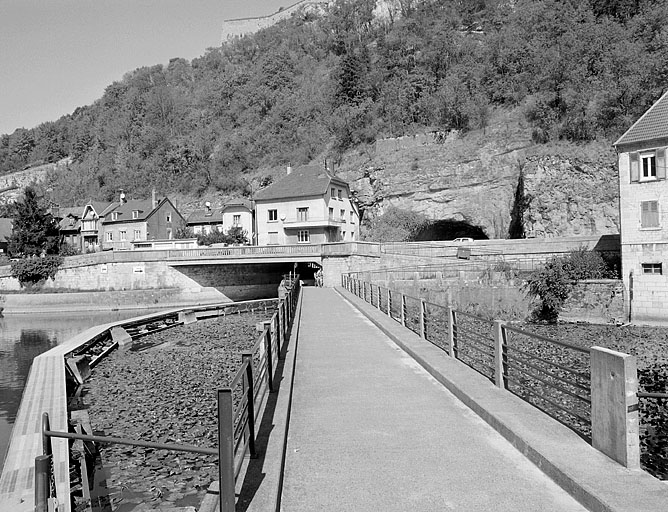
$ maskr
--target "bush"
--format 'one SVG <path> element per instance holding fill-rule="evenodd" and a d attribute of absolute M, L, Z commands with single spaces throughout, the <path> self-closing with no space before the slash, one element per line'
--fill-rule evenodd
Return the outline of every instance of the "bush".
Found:
<path fill-rule="evenodd" d="M 551 323 L 556 322 L 560 311 L 575 282 L 585 279 L 598 279 L 614 277 L 614 272 L 610 270 L 605 261 L 599 253 L 580 248 L 563 257 L 554 257 L 547 261 L 543 269 L 535 271 L 528 277 L 524 288 L 530 296 L 540 299 L 540 303 L 533 313 L 534 319 L 546 321 Z"/>
<path fill-rule="evenodd" d="M 246 245 L 250 243 L 248 239 L 247 232 L 239 226 L 233 226 L 225 233 L 215 230 L 207 234 L 201 234 L 197 236 L 198 245 L 204 245 L 209 246 L 218 243 L 244 245 Z"/>
<path fill-rule="evenodd" d="M 19 280 L 21 287 L 30 287 L 40 285 L 49 278 L 54 279 L 57 272 L 63 261 L 62 257 L 58 255 L 48 255 L 43 257 L 24 258 L 17 260 L 11 262 L 11 275 Z"/>

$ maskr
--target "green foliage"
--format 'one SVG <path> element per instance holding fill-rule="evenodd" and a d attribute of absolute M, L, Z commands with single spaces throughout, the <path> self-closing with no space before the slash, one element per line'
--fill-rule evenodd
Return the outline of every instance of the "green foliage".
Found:
<path fill-rule="evenodd" d="M 380 242 L 403 241 L 411 241 L 415 240 L 416 235 L 428 225 L 428 219 L 420 214 L 395 207 L 389 207 L 383 214 L 373 219 L 370 223 L 366 224 L 365 228 L 362 232 L 362 238 L 367 241 Z"/>
<path fill-rule="evenodd" d="M 58 255 L 48 255 L 43 257 L 34 257 L 18 259 L 11 262 L 11 275 L 19 280 L 21 287 L 32 287 L 37 286 L 50 278 L 53 280 L 59 268 L 63 262 L 63 258 Z"/>
<path fill-rule="evenodd" d="M 614 277 L 614 273 L 609 269 L 605 261 L 598 252 L 580 248 L 563 257 L 554 257 L 547 261 L 543 268 L 533 272 L 527 279 L 523 289 L 531 296 L 541 300 L 534 312 L 534 319 L 553 323 L 557 321 L 559 313 L 575 282 L 586 279 L 598 279 Z"/>
<path fill-rule="evenodd" d="M 40 162 L 51 162 L 68 155 L 74 162 L 51 175 L 54 202 L 73 205 L 84 199 L 110 200 L 121 188 L 146 197 L 157 183 L 163 191 L 202 194 L 209 190 L 239 195 L 246 189 L 245 173 L 254 168 L 304 164 L 324 155 L 337 157 L 350 148 L 386 136 L 401 136 L 428 127 L 443 131 L 485 128 L 493 108 L 523 108 L 537 143 L 558 139 L 584 141 L 617 137 L 661 95 L 668 77 L 668 42 L 663 29 L 668 23 L 668 4 L 646 0 L 590 0 L 586 2 L 543 0 L 507 2 L 485 0 L 466 2 L 450 0 L 393 2 L 398 10 L 384 20 L 373 19 L 374 0 L 338 0 L 323 14 L 294 17 L 258 33 L 209 50 L 193 62 L 174 58 L 168 64 L 138 68 L 107 87 L 101 99 L 56 121 L 0 137 L 0 175 Z"/>
<path fill-rule="evenodd" d="M 250 242 L 248 238 L 248 233 L 241 226 L 231 226 L 226 233 L 215 230 L 210 233 L 198 235 L 197 239 L 199 245 L 204 245 L 209 246 L 215 244 L 242 245 L 248 245 Z"/>
<path fill-rule="evenodd" d="M 29 186 L 25 189 L 23 199 L 14 204 L 12 213 L 13 221 L 13 230 L 11 235 L 8 239 L 10 254 L 17 256 L 28 256 L 58 253 L 59 235 L 58 225 L 54 218 L 46 210 L 37 196 L 35 187 Z"/>
<path fill-rule="evenodd" d="M 78 247 L 70 244 L 64 243 L 60 245 L 59 251 L 59 255 L 62 256 L 73 256 L 81 254 L 81 249 Z"/>

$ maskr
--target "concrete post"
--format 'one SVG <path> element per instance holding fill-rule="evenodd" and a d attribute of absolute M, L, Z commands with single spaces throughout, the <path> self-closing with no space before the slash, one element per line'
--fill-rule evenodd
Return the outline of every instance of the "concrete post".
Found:
<path fill-rule="evenodd" d="M 636 360 L 634 356 L 595 346 L 591 348 L 591 404 L 592 446 L 629 469 L 638 469 L 640 464 L 638 401 L 637 395 L 638 385 Z"/>
<path fill-rule="evenodd" d="M 494 320 L 494 377 L 496 386 L 505 389 L 507 382 L 507 346 L 506 333 L 503 321 L 499 320 Z"/>

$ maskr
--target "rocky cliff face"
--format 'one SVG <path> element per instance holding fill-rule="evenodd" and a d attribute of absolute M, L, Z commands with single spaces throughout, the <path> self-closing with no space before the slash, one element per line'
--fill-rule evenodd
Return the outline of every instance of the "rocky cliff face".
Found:
<path fill-rule="evenodd" d="M 378 141 L 375 146 L 343 160 L 339 174 L 350 182 L 367 219 L 380 214 L 390 205 L 420 213 L 434 221 L 457 221 L 481 228 L 489 238 L 508 238 L 510 232 L 539 237 L 618 233 L 616 162 L 614 152 L 608 144 L 594 144 L 587 146 L 560 144 L 549 146 L 537 145 L 531 141 L 530 132 L 517 115 L 514 119 L 506 116 L 497 120 L 484 130 L 463 135 L 452 133 L 444 137 L 434 132 L 411 137 Z"/>

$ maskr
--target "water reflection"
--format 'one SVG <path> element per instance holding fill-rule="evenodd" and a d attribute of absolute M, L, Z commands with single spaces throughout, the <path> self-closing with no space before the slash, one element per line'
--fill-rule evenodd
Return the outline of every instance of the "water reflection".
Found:
<path fill-rule="evenodd" d="M 64 314 L 6 315 L 0 318 L 0 472 L 4 460 L 11 433 L 11 429 L 17 414 L 25 384 L 29 373 L 33 358 L 92 326 L 150 313 L 156 310 L 124 310 L 126 311 Z"/>

